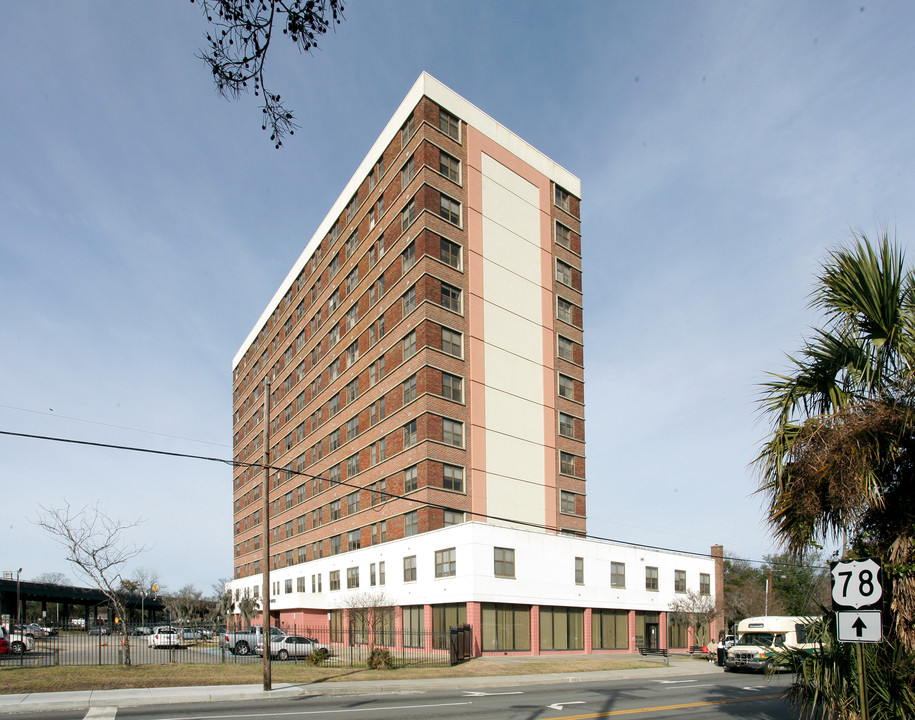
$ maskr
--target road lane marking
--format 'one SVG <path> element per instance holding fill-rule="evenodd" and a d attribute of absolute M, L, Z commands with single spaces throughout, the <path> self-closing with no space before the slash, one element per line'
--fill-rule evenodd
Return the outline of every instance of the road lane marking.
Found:
<path fill-rule="evenodd" d="M 502 695 L 512 695 L 523 694 L 523 691 L 494 692 L 476 691 L 468 691 L 464 690 L 464 696 L 467 697 L 499 696 Z"/>
<path fill-rule="evenodd" d="M 659 706 L 602 712 L 556 718 L 552 720 L 590 720 L 596 718 L 602 718 L 634 714 L 672 710 L 685 709 L 753 701 L 782 697 L 781 693 L 769 695 L 762 695 L 746 698 L 737 698 L 670 705 Z"/>
<path fill-rule="evenodd" d="M 118 708 L 116 707 L 91 707 L 85 716 L 84 720 L 114 720 Z"/>
<path fill-rule="evenodd" d="M 585 704 L 585 701 L 565 701 L 560 703 L 556 703 L 546 706 L 549 708 L 555 710 L 563 710 L 564 705 L 579 704 Z"/>
<path fill-rule="evenodd" d="M 218 718 L 244 718 L 277 717 L 292 715 L 307 715 L 336 714 L 366 712 L 377 712 L 431 708 L 455 706 L 472 705 L 473 703 L 469 701 L 447 703 L 394 706 L 351 708 L 335 710 L 322 710 L 306 711 L 300 710 L 285 712 L 242 713 L 232 714 L 204 715 L 185 716 L 169 718 L 160 718 L 157 720 L 214 720 Z"/>

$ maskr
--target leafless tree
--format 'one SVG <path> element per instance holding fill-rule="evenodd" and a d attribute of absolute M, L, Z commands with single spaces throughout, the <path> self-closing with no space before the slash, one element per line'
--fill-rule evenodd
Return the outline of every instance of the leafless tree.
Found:
<path fill-rule="evenodd" d="M 241 617 L 243 626 L 250 626 L 251 621 L 257 612 L 258 608 L 258 603 L 257 599 L 253 598 L 248 587 L 242 593 L 236 588 L 235 604 Z"/>
<path fill-rule="evenodd" d="M 348 611 L 351 631 L 357 644 L 368 644 L 370 650 L 375 647 L 376 637 L 387 631 L 393 630 L 393 619 L 392 614 L 393 602 L 383 590 L 374 592 L 362 592 L 349 594 L 345 597 L 344 606 Z"/>
<path fill-rule="evenodd" d="M 266 58 L 276 31 L 280 31 L 302 52 L 308 52 L 317 47 L 317 38 L 343 19 L 344 0 L 200 0 L 200 5 L 213 30 L 207 34 L 207 48 L 198 56 L 210 67 L 217 90 L 222 96 L 233 99 L 252 88 L 255 96 L 262 98 L 263 129 L 271 132 L 270 140 L 279 148 L 285 135 L 293 135 L 296 127 L 292 111 L 286 107 L 279 94 L 272 93 L 266 87 L 264 70 Z"/>
<path fill-rule="evenodd" d="M 39 575 L 32 579 L 32 582 L 49 584 L 54 585 L 71 585 L 72 581 L 69 577 L 62 573 L 58 572 L 47 572 Z"/>
<path fill-rule="evenodd" d="M 117 620 L 114 631 L 122 635 L 124 665 L 131 665 L 129 637 L 126 632 L 127 613 L 120 591 L 121 573 L 126 563 L 146 551 L 146 547 L 129 544 L 124 537 L 125 533 L 138 525 L 140 521 L 128 522 L 109 517 L 97 503 L 74 511 L 68 503 L 60 508 L 46 508 L 40 505 L 42 512 L 35 522 L 49 533 L 66 551 L 68 561 L 75 565 L 79 573 L 93 583 L 105 596 L 114 608 Z"/>
<path fill-rule="evenodd" d="M 693 627 L 694 637 L 698 635 L 702 627 L 711 627 L 711 623 L 717 612 L 716 603 L 710 595 L 704 595 L 691 590 L 684 595 L 680 595 L 670 602 L 669 609 L 674 622 L 680 621 L 688 627 Z"/>

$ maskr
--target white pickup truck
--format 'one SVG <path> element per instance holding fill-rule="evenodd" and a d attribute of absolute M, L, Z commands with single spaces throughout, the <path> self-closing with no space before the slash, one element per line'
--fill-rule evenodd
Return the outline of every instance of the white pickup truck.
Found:
<path fill-rule="evenodd" d="M 219 644 L 220 648 L 225 648 L 235 655 L 247 655 L 252 653 L 258 645 L 263 645 L 263 631 L 261 626 L 252 626 L 246 630 L 234 632 L 226 632 L 220 636 Z M 271 626 L 270 630 L 271 640 L 285 635 L 280 629 L 275 626 Z"/>

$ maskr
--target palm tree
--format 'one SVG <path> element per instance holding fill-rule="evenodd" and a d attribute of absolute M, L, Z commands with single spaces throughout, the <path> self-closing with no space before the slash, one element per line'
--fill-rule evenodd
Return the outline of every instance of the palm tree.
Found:
<path fill-rule="evenodd" d="M 760 492 L 768 499 L 769 521 L 777 538 L 796 557 L 825 541 L 850 540 L 854 552 L 882 557 L 890 586 L 892 634 L 908 652 L 915 652 L 915 407 L 915 274 L 905 268 L 903 254 L 885 234 L 874 244 L 862 233 L 855 233 L 853 246 L 830 252 L 812 293 L 811 306 L 824 312 L 825 323 L 795 356 L 789 356 L 792 367 L 788 374 L 774 375 L 764 386 L 759 406 L 773 421 L 773 431 L 756 460 L 761 476 Z"/>

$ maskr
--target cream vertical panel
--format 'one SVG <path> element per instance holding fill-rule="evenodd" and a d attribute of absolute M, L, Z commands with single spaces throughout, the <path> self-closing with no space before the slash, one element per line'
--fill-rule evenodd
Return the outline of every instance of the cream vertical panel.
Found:
<path fill-rule="evenodd" d="M 539 191 L 537 187 L 484 153 L 482 157 L 482 224 L 485 372 L 487 512 L 490 516 L 505 517 L 540 524 L 545 520 L 544 467 L 543 446 L 545 442 L 541 289 L 541 261 Z"/>

